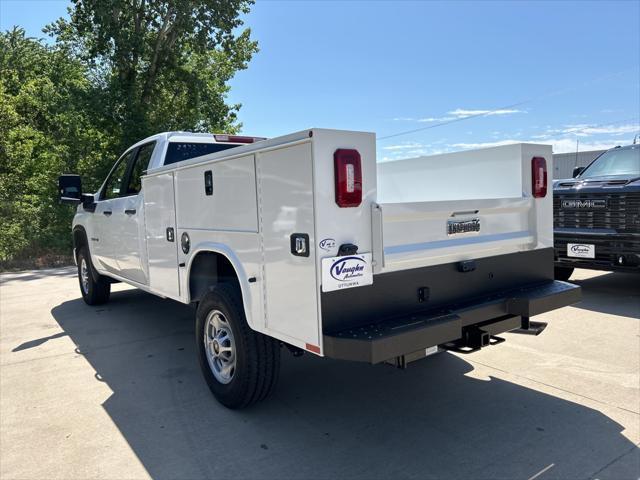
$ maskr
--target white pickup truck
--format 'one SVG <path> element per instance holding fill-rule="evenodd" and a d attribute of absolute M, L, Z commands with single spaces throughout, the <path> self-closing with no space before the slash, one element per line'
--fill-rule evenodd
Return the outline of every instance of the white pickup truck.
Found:
<path fill-rule="evenodd" d="M 377 164 L 374 133 L 312 129 L 268 140 L 181 132 L 159 134 L 139 142 L 123 153 L 96 194 L 83 194 L 78 175 L 61 175 L 59 182 L 61 201 L 78 205 L 73 225 L 73 239 L 82 296 L 90 306 L 108 301 L 111 282 L 122 281 L 159 296 L 197 305 L 196 336 L 199 359 L 205 379 L 216 398 L 229 408 L 242 408 L 268 396 L 277 381 L 281 348 L 339 359 L 392 364 L 400 367 L 443 349 L 467 353 L 504 340 L 496 335 L 508 331 L 538 334 L 546 324 L 531 321 L 529 317 L 579 301 L 580 288 L 554 279 L 552 198 L 547 171 L 553 171 L 550 146 L 523 144 Z"/>

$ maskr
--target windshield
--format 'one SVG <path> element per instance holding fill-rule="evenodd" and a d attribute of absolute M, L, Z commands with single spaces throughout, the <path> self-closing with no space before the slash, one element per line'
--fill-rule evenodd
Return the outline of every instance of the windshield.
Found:
<path fill-rule="evenodd" d="M 618 149 L 607 151 L 599 157 L 579 175 L 579 178 L 586 178 L 606 176 L 632 175 L 640 177 L 640 145 L 629 148 Z"/>

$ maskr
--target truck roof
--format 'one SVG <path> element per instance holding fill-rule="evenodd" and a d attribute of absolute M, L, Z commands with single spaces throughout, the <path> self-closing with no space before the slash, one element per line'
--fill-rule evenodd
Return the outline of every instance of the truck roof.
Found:
<path fill-rule="evenodd" d="M 236 135 L 212 133 L 202 133 L 186 131 L 166 131 L 145 138 L 139 141 L 130 147 L 131 149 L 153 141 L 178 142 L 211 143 L 229 143 L 241 145 L 265 139 L 264 137 L 240 136 Z"/>

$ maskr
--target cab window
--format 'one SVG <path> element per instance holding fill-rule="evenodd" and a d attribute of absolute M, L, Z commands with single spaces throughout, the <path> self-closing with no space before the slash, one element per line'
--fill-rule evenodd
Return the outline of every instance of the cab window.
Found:
<path fill-rule="evenodd" d="M 101 194 L 101 200 L 106 200 L 116 198 L 121 196 L 122 186 L 124 178 L 126 174 L 128 163 L 132 156 L 133 151 L 126 154 L 120 159 L 112 170 L 107 179 Z"/>
<path fill-rule="evenodd" d="M 170 142 L 165 157 L 164 165 L 168 165 L 200 156 L 218 152 L 240 146 L 242 146 L 237 144 L 215 143 L 199 143 L 177 142 Z"/>
<path fill-rule="evenodd" d="M 138 151 L 135 161 L 132 167 L 128 182 L 127 195 L 131 195 L 138 194 L 141 189 L 141 177 L 147 169 L 149 165 L 153 151 L 155 147 L 155 142 L 151 142 L 151 143 L 141 146 Z"/>

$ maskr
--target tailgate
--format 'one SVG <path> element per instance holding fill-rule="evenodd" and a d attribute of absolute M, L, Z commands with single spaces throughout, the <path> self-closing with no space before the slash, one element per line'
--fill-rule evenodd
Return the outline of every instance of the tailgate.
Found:
<path fill-rule="evenodd" d="M 547 177 L 541 181 L 549 182 L 553 171 L 551 146 L 529 144 L 516 144 L 493 148 L 383 163 L 378 165 L 378 193 L 379 203 L 372 205 L 372 223 L 374 272 L 379 273 L 456 262 L 553 246 L 552 237 L 552 192 L 549 184 L 545 197 L 533 198 L 532 158 L 537 157 L 545 158 Z"/>

